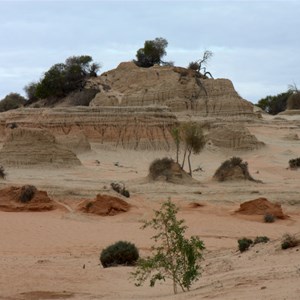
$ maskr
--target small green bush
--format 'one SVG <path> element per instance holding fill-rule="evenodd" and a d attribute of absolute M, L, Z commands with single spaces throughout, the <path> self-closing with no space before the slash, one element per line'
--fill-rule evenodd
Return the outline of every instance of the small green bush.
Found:
<path fill-rule="evenodd" d="M 270 239 L 268 237 L 264 236 L 257 236 L 254 241 L 253 243 L 254 245 L 260 243 L 266 243 L 270 241 Z"/>
<path fill-rule="evenodd" d="M 123 241 L 119 241 L 109 246 L 102 251 L 100 257 L 100 261 L 104 268 L 120 265 L 132 266 L 135 265 L 139 257 L 139 253 L 138 250 L 134 244 L 129 242 Z"/>
<path fill-rule="evenodd" d="M 21 190 L 19 197 L 19 201 L 23 202 L 21 203 L 26 203 L 30 201 L 31 201 L 35 194 L 37 190 L 35 186 L 30 185 L 26 185 L 22 187 Z"/>
<path fill-rule="evenodd" d="M 300 157 L 298 158 L 297 158 L 289 160 L 289 167 L 292 169 L 296 169 L 300 167 Z"/>
<path fill-rule="evenodd" d="M 268 213 L 267 212 L 264 216 L 264 222 L 268 223 L 272 223 L 275 222 L 276 217 L 272 214 Z"/>
<path fill-rule="evenodd" d="M 298 239 L 293 235 L 289 234 L 285 234 L 282 239 L 281 247 L 283 250 L 294 247 L 298 246 L 300 244 L 300 240 Z"/>
<path fill-rule="evenodd" d="M 254 243 L 253 242 L 251 239 L 245 238 L 241 238 L 243 239 L 239 239 L 238 242 L 238 247 L 241 253 L 242 252 L 243 252 L 249 249 L 250 245 Z"/>

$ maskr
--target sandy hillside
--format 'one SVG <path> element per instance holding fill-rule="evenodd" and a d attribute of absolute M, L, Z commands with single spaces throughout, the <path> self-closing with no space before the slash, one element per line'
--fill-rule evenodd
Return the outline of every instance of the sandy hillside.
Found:
<path fill-rule="evenodd" d="M 199 183 L 188 185 L 178 185 L 162 182 L 149 182 L 146 178 L 150 162 L 157 158 L 175 156 L 172 152 L 129 151 L 110 148 L 97 143 L 91 144 L 93 151 L 77 155 L 83 165 L 65 169 L 7 168 L 7 180 L 0 180 L 0 188 L 30 184 L 48 193 L 49 197 L 57 203 L 57 209 L 45 212 L 0 212 L 0 257 L 1 265 L 0 288 L 0 299 L 7 300 L 70 299 L 232 299 L 300 299 L 300 246 L 283 251 L 280 246 L 283 233 L 297 234 L 300 239 L 300 172 L 287 169 L 289 159 L 300 156 L 300 141 L 284 138 L 291 133 L 300 134 L 299 120 L 282 122 L 270 119 L 268 124 L 255 123 L 247 125 L 248 130 L 267 146 L 248 152 L 233 152 L 208 147 L 199 155 L 192 158 L 193 168 L 201 166 L 203 171 L 194 172 L 193 176 Z M 157 209 L 169 196 L 180 208 L 179 216 L 187 221 L 189 235 L 198 235 L 205 243 L 202 279 L 194 284 L 190 292 L 173 295 L 171 281 L 151 289 L 147 284 L 138 288 L 129 277 L 133 267 L 101 268 L 99 256 L 102 249 L 118 240 L 126 240 L 135 243 L 142 256 L 148 254 L 152 243 L 150 239 L 153 232 L 140 230 L 140 220 L 151 218 L 153 209 Z M 94 198 L 100 193 L 118 196 L 110 187 L 112 181 L 123 182 L 130 192 L 131 198 L 120 197 L 131 205 L 129 211 L 112 216 L 100 216 L 85 214 L 77 209 L 83 201 Z M 255 199 L 263 196 L 273 202 L 279 202 L 289 218 L 269 224 L 263 222 L 262 216 L 247 216 L 234 213 L 242 202 Z M 243 181 L 218 183 L 211 178 L 222 162 L 233 155 L 241 157 L 248 162 L 251 175 L 264 183 Z M 254 238 L 258 236 L 267 236 L 272 240 L 268 243 L 256 245 L 243 254 L 237 250 L 237 240 L 242 237 Z M 193 207 L 190 203 L 203 204 Z"/>

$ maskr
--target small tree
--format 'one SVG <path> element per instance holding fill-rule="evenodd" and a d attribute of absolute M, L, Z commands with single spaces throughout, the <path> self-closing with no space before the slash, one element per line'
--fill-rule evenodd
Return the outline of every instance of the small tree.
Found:
<path fill-rule="evenodd" d="M 173 290 L 176 295 L 178 285 L 184 292 L 189 290 L 193 282 L 199 279 L 201 272 L 199 262 L 202 258 L 202 252 L 205 247 L 203 242 L 197 237 L 193 236 L 188 240 L 184 236 L 187 227 L 183 225 L 184 220 L 177 220 L 176 215 L 179 209 L 169 200 L 164 202 L 159 210 L 155 212 L 155 217 L 150 221 L 144 221 L 143 229 L 150 227 L 157 232 L 152 238 L 156 243 L 152 248 L 153 255 L 143 259 L 139 259 L 137 263 L 137 269 L 132 274 L 136 281 L 136 285 L 140 287 L 149 277 L 151 288 L 155 285 L 156 281 L 171 279 L 173 283 Z"/>
<path fill-rule="evenodd" d="M 195 123 L 188 123 L 183 126 L 183 140 L 185 144 L 185 148 L 183 160 L 182 164 L 182 168 L 184 167 L 186 156 L 187 154 L 189 169 L 189 173 L 192 177 L 192 171 L 190 159 L 192 151 L 195 154 L 199 154 L 204 147 L 205 145 L 205 137 L 204 137 L 202 129 L 200 125 Z"/>

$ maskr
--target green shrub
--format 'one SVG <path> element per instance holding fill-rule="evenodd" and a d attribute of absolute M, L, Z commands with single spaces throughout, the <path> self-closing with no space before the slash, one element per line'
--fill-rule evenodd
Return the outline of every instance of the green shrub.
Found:
<path fill-rule="evenodd" d="M 298 246 L 300 244 L 300 240 L 298 239 L 293 235 L 289 234 L 284 234 L 282 240 L 281 247 L 283 250 L 294 247 Z"/>
<path fill-rule="evenodd" d="M 264 236 L 257 236 L 254 241 L 253 243 L 254 245 L 260 243 L 266 243 L 270 241 L 270 239 L 268 237 Z"/>
<path fill-rule="evenodd" d="M 132 266 L 135 265 L 139 257 L 139 253 L 138 250 L 135 245 L 129 242 L 123 241 L 119 241 L 109 246 L 102 251 L 100 257 L 100 261 L 104 268 L 120 265 Z"/>
<path fill-rule="evenodd" d="M 253 242 L 251 239 L 245 238 L 241 238 L 243 239 L 239 239 L 238 242 L 238 247 L 241 253 L 242 252 L 243 252 L 249 249 L 249 248 Z"/>
<path fill-rule="evenodd" d="M 26 102 L 26 100 L 24 97 L 17 93 L 11 93 L 7 95 L 6 96 L 6 97 L 1 100 L 0 103 L 0 112 L 4 112 L 9 110 L 16 109 L 23 106 Z"/>
<path fill-rule="evenodd" d="M 289 160 L 289 167 L 292 169 L 296 169 L 300 167 L 300 158 L 297 158 Z"/>
<path fill-rule="evenodd" d="M 26 185 L 21 188 L 21 189 L 19 197 L 19 201 L 23 202 L 21 203 L 26 203 L 30 201 L 31 201 L 35 194 L 37 190 L 35 186 L 30 185 Z"/>
<path fill-rule="evenodd" d="M 264 216 L 264 222 L 268 223 L 272 223 L 275 222 L 276 217 L 272 214 L 268 213 L 267 212 Z"/>

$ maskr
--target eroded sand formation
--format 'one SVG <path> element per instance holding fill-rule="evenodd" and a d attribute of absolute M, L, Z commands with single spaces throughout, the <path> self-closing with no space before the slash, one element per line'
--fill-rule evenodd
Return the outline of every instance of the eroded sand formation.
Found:
<path fill-rule="evenodd" d="M 0 163 L 5 166 L 18 167 L 47 166 L 50 167 L 61 168 L 81 165 L 80 161 L 72 151 L 62 146 L 57 143 L 54 136 L 46 130 L 29 128 L 16 128 L 10 130 L 1 150 L 0 151 Z"/>
<path fill-rule="evenodd" d="M 94 89 L 99 89 L 100 91 L 90 103 L 91 106 L 138 106 L 161 105 L 170 107 L 174 111 L 180 111 L 191 110 L 202 116 L 227 116 L 242 115 L 253 116 L 253 105 L 239 96 L 235 90 L 231 81 L 227 79 L 204 79 L 199 77 L 196 72 L 185 68 L 164 66 L 166 67 L 156 66 L 149 68 L 139 68 L 132 62 L 125 62 L 120 64 L 117 68 L 104 73 L 99 77 L 88 82 L 87 87 Z"/>

